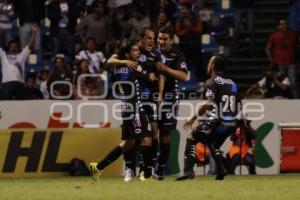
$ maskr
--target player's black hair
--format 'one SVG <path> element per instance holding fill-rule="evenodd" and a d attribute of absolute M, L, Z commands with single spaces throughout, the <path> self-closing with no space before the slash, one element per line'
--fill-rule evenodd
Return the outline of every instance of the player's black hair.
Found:
<path fill-rule="evenodd" d="M 129 53 L 132 47 L 132 46 L 137 45 L 138 45 L 138 40 L 134 39 L 133 39 L 129 41 L 126 45 L 121 47 L 119 52 L 118 54 L 121 60 L 122 59 L 126 59 L 126 54 Z"/>
<path fill-rule="evenodd" d="M 159 32 L 159 33 L 168 34 L 171 39 L 174 37 L 174 30 L 172 28 L 166 27 L 164 27 L 160 29 Z"/>
<path fill-rule="evenodd" d="M 214 56 L 214 61 L 213 59 L 215 70 L 218 72 L 225 72 L 226 68 L 227 68 L 228 62 L 226 57 L 221 55 L 218 55 Z"/>

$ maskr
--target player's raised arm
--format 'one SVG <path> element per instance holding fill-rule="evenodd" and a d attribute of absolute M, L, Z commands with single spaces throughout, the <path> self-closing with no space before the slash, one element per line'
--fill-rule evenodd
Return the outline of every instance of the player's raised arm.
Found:
<path fill-rule="evenodd" d="M 158 82 L 159 88 L 159 93 L 158 102 L 160 105 L 163 101 L 163 95 L 165 83 L 165 77 L 161 74 L 160 73 Z"/>
<path fill-rule="evenodd" d="M 124 59 L 120 59 L 118 54 L 114 54 L 108 59 L 107 63 L 108 67 L 118 67 L 124 65 L 125 65 L 130 68 L 132 69 L 136 69 L 138 67 L 138 63 L 133 61 Z"/>
<path fill-rule="evenodd" d="M 193 116 L 187 119 L 183 126 L 185 130 L 187 130 L 191 128 L 194 122 L 197 118 L 198 116 L 202 116 L 203 115 L 214 106 L 214 101 L 210 100 L 206 100 L 199 108 Z"/>
<path fill-rule="evenodd" d="M 173 69 L 162 63 L 157 63 L 156 65 L 157 69 L 161 71 L 161 72 L 169 75 L 176 79 L 181 81 L 185 81 L 187 79 L 187 75 L 186 72 L 179 70 L 177 70 Z"/>

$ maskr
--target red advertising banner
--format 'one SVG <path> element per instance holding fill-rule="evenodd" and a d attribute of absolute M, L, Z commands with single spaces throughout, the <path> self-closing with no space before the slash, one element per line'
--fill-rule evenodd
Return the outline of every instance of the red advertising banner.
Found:
<path fill-rule="evenodd" d="M 282 136 L 281 151 L 281 157 L 280 172 L 300 172 L 300 125 L 299 127 L 295 127 L 291 128 L 283 127 L 281 129 Z"/>

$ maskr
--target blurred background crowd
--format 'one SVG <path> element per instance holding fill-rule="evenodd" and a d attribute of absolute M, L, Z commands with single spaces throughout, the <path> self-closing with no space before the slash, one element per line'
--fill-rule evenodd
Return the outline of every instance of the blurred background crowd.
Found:
<path fill-rule="evenodd" d="M 0 0 L 0 47 L 1 69 L 0 100 L 44 99 L 92 99 L 101 96 L 104 92 L 104 85 L 109 89 L 106 98 L 111 98 L 111 89 L 114 77 L 112 71 L 106 68 L 106 61 L 117 49 L 121 45 L 132 39 L 138 39 L 142 30 L 151 27 L 156 34 L 161 27 L 172 27 L 176 34 L 174 43 L 184 54 L 187 60 L 189 74 L 187 82 L 181 82 L 181 88 L 184 94 L 195 93 L 199 99 L 206 77 L 206 68 L 209 57 L 217 53 L 228 57 L 230 67 L 227 71 L 230 78 L 237 82 L 243 94 L 249 97 L 260 98 L 298 98 L 300 54 L 300 0 L 186 0 L 21 0 Z M 87 73 L 87 77 L 79 76 Z M 188 94 L 183 98 L 190 98 Z"/>

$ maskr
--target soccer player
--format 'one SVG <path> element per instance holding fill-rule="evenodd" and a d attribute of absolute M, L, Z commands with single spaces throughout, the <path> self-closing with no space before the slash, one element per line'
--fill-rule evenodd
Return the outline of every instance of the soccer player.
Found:
<path fill-rule="evenodd" d="M 155 167 L 158 151 L 158 104 L 161 103 L 164 80 L 162 75 L 159 74 L 156 65 L 161 62 L 161 55 L 158 49 L 155 48 L 155 34 L 153 30 L 148 28 L 145 28 L 140 36 L 139 46 L 141 53 L 139 58 L 139 62 L 141 65 L 143 71 L 147 72 L 150 76 L 141 83 L 141 88 L 142 96 L 141 96 L 143 107 L 149 119 L 151 125 L 152 133 L 152 169 L 156 168 Z M 125 161 L 129 161 L 127 159 L 125 155 Z"/>
<path fill-rule="evenodd" d="M 159 154 L 157 163 L 156 176 L 158 180 L 163 180 L 164 174 L 165 165 L 168 159 L 170 151 L 170 135 L 172 131 L 176 129 L 177 122 L 176 118 L 178 113 L 179 99 L 179 94 L 178 81 L 185 81 L 187 77 L 187 66 L 183 55 L 173 44 L 174 33 L 172 29 L 168 28 L 164 28 L 159 31 L 157 42 L 158 47 L 161 52 L 162 56 L 162 63 L 157 64 L 157 68 L 162 75 L 163 75 L 165 80 L 162 94 L 163 100 L 161 107 L 159 110 L 159 142 L 160 140 L 159 149 Z"/>
<path fill-rule="evenodd" d="M 161 99 L 163 83 L 164 80 L 161 75 L 159 75 L 156 67 L 156 63 L 161 62 L 161 56 L 159 51 L 155 49 L 155 41 L 154 43 L 155 36 L 154 31 L 146 27 L 140 35 L 139 45 L 139 49 L 141 53 L 138 60 L 139 62 L 139 67 L 137 67 L 137 70 L 144 74 L 144 77 L 139 80 L 141 95 L 141 100 L 143 108 L 149 120 L 151 125 L 152 135 L 152 169 L 154 169 L 154 165 L 157 157 L 158 147 L 158 131 L 157 112 L 159 99 Z M 135 161 L 137 152 L 136 148 L 132 148 L 131 150 L 124 153 L 125 167 L 125 174 L 124 181 L 127 182 L 132 180 L 132 177 L 135 171 Z M 141 158 L 140 168 L 140 172 L 144 171 L 143 170 L 143 161 Z M 118 62 L 124 62 L 116 55 L 114 59 Z M 142 173 L 140 173 L 140 178 L 144 179 Z"/>
<path fill-rule="evenodd" d="M 199 142 L 198 142 L 195 146 L 191 147 L 196 149 L 192 149 L 189 153 L 193 153 L 191 157 L 188 157 L 190 158 L 192 157 L 194 159 L 184 159 L 184 175 L 180 176 L 175 179 L 176 181 L 180 181 L 189 179 L 193 179 L 195 176 L 195 169 L 194 171 L 195 164 L 200 164 L 204 165 L 209 164 L 209 169 L 208 174 L 215 174 L 215 162 L 211 155 L 207 146 L 202 144 L 203 143 Z M 186 143 L 186 148 L 188 151 L 190 147 L 190 143 Z"/>
<path fill-rule="evenodd" d="M 226 59 L 221 56 L 213 56 L 210 60 L 208 66 L 208 73 L 211 77 L 207 82 L 205 90 L 205 95 L 206 101 L 199 108 L 196 114 L 187 120 L 184 125 L 185 130 L 191 128 L 195 120 L 200 116 L 200 121 L 198 126 L 192 130 L 190 138 L 187 139 L 187 143 L 185 151 L 185 164 L 194 163 L 195 155 L 194 151 L 196 143 L 200 142 L 207 145 L 216 163 L 216 180 L 223 180 L 226 173 L 220 148 L 228 136 L 230 136 L 236 129 L 238 125 L 237 115 L 241 104 L 237 91 L 237 86 L 231 79 L 227 79 L 224 74 L 224 71 L 226 67 Z M 191 174 L 186 174 L 184 175 L 188 176 Z"/>
<path fill-rule="evenodd" d="M 130 41 L 129 44 L 121 49 L 117 56 L 115 53 L 108 61 L 108 66 L 115 66 L 117 78 L 120 82 L 119 87 L 120 93 L 122 96 L 122 116 L 123 120 L 122 129 L 122 142 L 118 145 L 102 160 L 98 163 L 90 163 L 90 168 L 95 180 L 97 180 L 101 174 L 102 170 L 118 158 L 123 153 L 132 149 L 135 144 L 136 140 L 140 140 L 139 150 L 142 156 L 144 163 L 144 175 L 147 180 L 151 175 L 151 161 L 152 157 L 151 150 L 152 141 L 151 132 L 151 127 L 147 117 L 141 105 L 139 80 L 144 78 L 145 75 L 141 72 L 137 71 L 138 65 L 138 59 L 140 55 L 140 52 L 137 41 Z"/>

